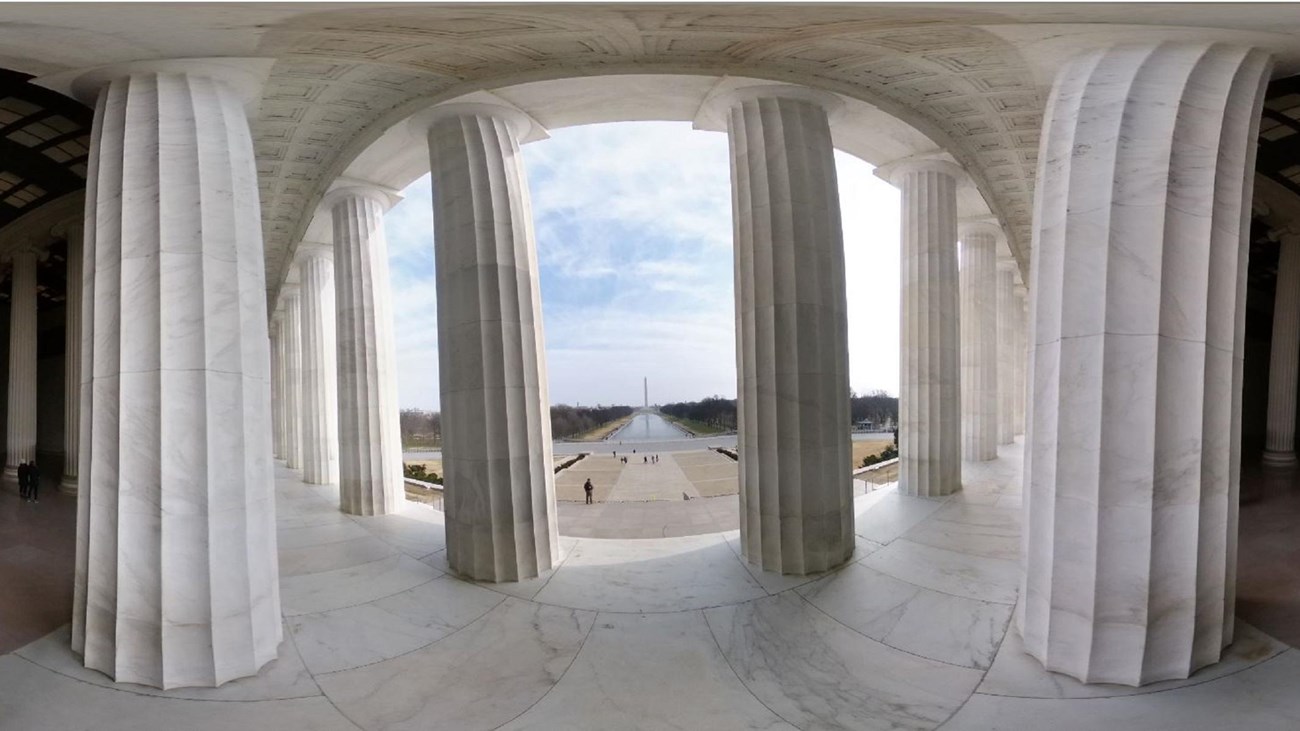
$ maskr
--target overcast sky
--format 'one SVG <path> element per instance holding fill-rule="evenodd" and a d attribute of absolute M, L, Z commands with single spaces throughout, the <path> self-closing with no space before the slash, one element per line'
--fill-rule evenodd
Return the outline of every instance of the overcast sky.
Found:
<path fill-rule="evenodd" d="M 649 377 L 651 403 L 698 399 L 711 395 L 736 396 L 731 210 L 726 134 L 691 130 L 689 123 L 639 122 L 585 126 L 551 131 L 551 139 L 523 146 L 532 202 L 538 249 L 551 401 L 557 404 L 640 404 L 643 377 Z M 869 164 L 836 152 L 846 250 L 851 387 L 859 393 L 879 389 L 898 394 L 899 200 L 896 189 L 873 176 Z M 427 175 L 405 190 L 405 199 L 386 215 L 396 325 L 399 399 L 403 408 L 439 409 L 435 290 L 430 179 Z"/>

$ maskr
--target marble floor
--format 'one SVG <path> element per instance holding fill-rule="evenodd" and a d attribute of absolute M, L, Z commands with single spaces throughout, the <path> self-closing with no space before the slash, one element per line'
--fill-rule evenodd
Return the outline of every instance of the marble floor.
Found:
<path fill-rule="evenodd" d="M 303 485 L 288 469 L 278 471 L 281 584 L 286 635 L 278 658 L 255 677 L 212 689 L 157 690 L 120 684 L 78 665 L 63 627 L 0 658 L 0 729 L 652 729 L 1119 729 L 1294 729 L 1300 727 L 1300 652 L 1243 622 L 1225 660 L 1187 680 L 1144 687 L 1088 686 L 1043 671 L 1021 651 L 1015 632 L 1007 632 L 1017 595 L 1019 445 L 1012 445 L 994 462 L 967 466 L 966 490 L 946 499 L 910 498 L 888 488 L 857 497 L 858 548 L 850 563 L 830 574 L 795 578 L 756 571 L 739 558 L 736 531 L 649 540 L 564 537 L 562 564 L 545 576 L 514 584 L 480 584 L 453 578 L 443 559 L 442 514 L 428 507 L 409 503 L 400 515 L 362 519 L 337 512 L 334 488 Z"/>

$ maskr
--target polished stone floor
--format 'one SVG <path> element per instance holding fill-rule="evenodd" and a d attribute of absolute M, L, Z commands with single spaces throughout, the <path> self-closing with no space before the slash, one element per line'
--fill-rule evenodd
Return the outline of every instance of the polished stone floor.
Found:
<path fill-rule="evenodd" d="M 121 685 L 79 667 L 62 628 L 0 659 L 0 729 L 45 729 L 907 729 L 1294 729 L 1300 727 L 1300 653 L 1243 623 L 1225 661 L 1186 680 L 1140 688 L 1088 686 L 1043 671 L 1020 651 L 1015 633 L 1007 631 L 1016 598 L 1019 521 L 1018 445 L 988 464 L 967 466 L 966 490 L 947 499 L 908 498 L 888 488 L 858 497 L 858 550 L 849 564 L 829 574 L 798 579 L 760 572 L 740 561 L 735 531 L 655 540 L 562 539 L 564 562 L 545 576 L 513 585 L 474 584 L 446 574 L 440 512 L 410 503 L 400 516 L 354 518 L 337 512 L 334 488 L 306 486 L 287 470 L 279 470 L 279 532 L 286 638 L 279 657 L 257 677 L 213 688 L 167 691 Z"/>

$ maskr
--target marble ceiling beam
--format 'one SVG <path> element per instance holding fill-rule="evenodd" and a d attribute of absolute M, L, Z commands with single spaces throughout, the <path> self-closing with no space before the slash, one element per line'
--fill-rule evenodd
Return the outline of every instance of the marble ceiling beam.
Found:
<path fill-rule="evenodd" d="M 1016 621 L 1027 651 L 1048 669 L 1088 682 L 1140 685 L 1182 677 L 1218 660 L 1233 637 L 1248 214 L 1261 106 L 1271 63 L 1267 52 L 1219 43 L 1152 42 L 1085 51 L 1064 65 L 1050 95 L 1040 162 L 1032 281 L 1032 408 L 1025 467 L 1022 601 Z"/>
<path fill-rule="evenodd" d="M 445 490 L 447 557 L 451 569 L 478 580 L 515 582 L 551 569 L 558 560 L 558 538 L 546 364 L 536 248 L 530 203 L 519 140 L 532 122 L 509 107 L 483 104 L 455 104 L 433 108 L 415 120 L 415 130 L 423 130 L 428 141 L 432 177 Z"/>
<path fill-rule="evenodd" d="M 716 102 L 726 109 L 731 161 L 735 251 L 741 547 L 747 561 L 766 570 L 799 575 L 824 571 L 845 562 L 854 550 L 854 521 L 849 434 L 846 292 L 840 211 L 829 116 L 840 106 L 837 99 L 801 87 L 764 87 L 741 88 Z"/>
<path fill-rule="evenodd" d="M 282 633 L 270 437 L 268 333 L 256 169 L 241 85 L 247 76 L 197 59 L 143 63 L 95 70 L 82 79 L 96 100 L 89 164 L 86 222 L 80 465 L 72 644 L 88 666 L 117 680 L 162 688 L 212 686 L 253 674 L 276 657 Z"/>

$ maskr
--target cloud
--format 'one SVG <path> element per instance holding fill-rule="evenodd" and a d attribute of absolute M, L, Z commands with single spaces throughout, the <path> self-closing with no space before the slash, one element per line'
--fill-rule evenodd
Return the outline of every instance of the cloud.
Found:
<path fill-rule="evenodd" d="M 726 135 L 694 131 L 685 123 L 624 123 L 560 129 L 548 140 L 523 147 L 537 241 L 551 400 L 555 403 L 640 403 L 642 377 L 650 378 L 651 401 L 662 402 L 736 393 L 730 176 Z M 837 152 L 846 257 L 851 384 L 858 392 L 880 388 L 898 392 L 899 201 L 895 189 L 872 176 L 870 165 Z M 398 348 L 399 394 L 404 407 L 438 408 L 436 320 L 430 181 L 427 176 L 408 187 L 405 200 L 387 215 Z"/>

